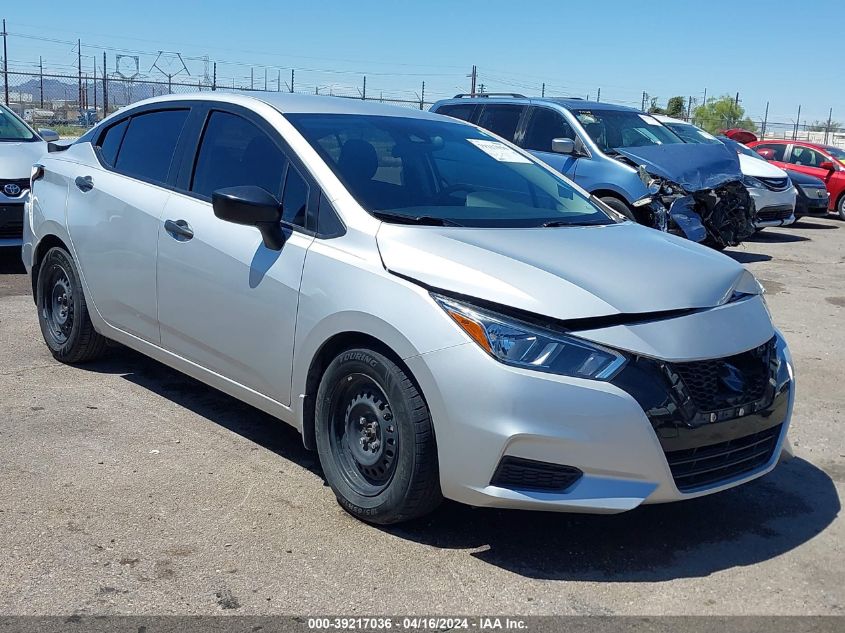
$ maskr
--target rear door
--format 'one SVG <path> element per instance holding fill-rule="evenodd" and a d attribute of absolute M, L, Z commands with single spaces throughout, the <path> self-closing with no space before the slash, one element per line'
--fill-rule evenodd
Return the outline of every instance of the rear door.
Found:
<path fill-rule="evenodd" d="M 520 104 L 509 104 L 493 103 L 491 104 L 484 104 L 478 116 L 477 125 L 494 133 L 511 142 L 515 142 L 516 134 L 519 129 L 522 118 L 528 107 Z"/>
<path fill-rule="evenodd" d="M 753 146 L 752 149 L 758 153 L 762 150 L 766 150 L 765 154 L 771 154 L 771 158 L 767 157 L 768 160 L 783 169 L 793 168 L 787 164 L 787 157 L 789 148 L 789 144 L 785 143 L 760 143 Z"/>
<path fill-rule="evenodd" d="M 521 146 L 557 170 L 566 175 L 574 178 L 578 158 L 571 155 L 560 154 L 552 152 L 552 140 L 558 138 L 576 139 L 574 131 L 561 113 L 551 108 L 540 106 L 530 106 L 524 132 L 521 139 Z"/>
<path fill-rule="evenodd" d="M 265 121 L 248 110 L 232 106 L 214 106 L 203 112 L 197 126 L 201 133 L 195 154 L 186 155 L 179 175 L 180 190 L 169 199 L 158 227 L 158 279 L 159 319 L 163 347 L 203 367 L 286 405 L 290 403 L 292 355 L 300 280 L 306 252 L 314 237 L 308 226 L 320 200 L 317 189 L 298 162 L 289 160 L 290 152 L 276 131 Z M 283 229 L 287 239 L 280 251 L 269 250 L 263 243 L 258 228 L 225 222 L 214 217 L 210 196 L 217 189 L 239 185 L 257 185 L 279 198 L 283 207 Z M 169 219 L 191 230 L 191 237 L 167 231 L 164 224 Z"/>
<path fill-rule="evenodd" d="M 170 193 L 169 186 L 173 176 L 172 164 L 175 150 L 191 110 L 183 105 L 140 111 L 109 126 L 93 142 L 96 159 L 76 170 L 69 183 L 67 214 L 69 231 L 78 260 L 93 301 L 103 318 L 111 325 L 150 342 L 159 343 L 156 290 L 156 254 L 160 216 Z"/>

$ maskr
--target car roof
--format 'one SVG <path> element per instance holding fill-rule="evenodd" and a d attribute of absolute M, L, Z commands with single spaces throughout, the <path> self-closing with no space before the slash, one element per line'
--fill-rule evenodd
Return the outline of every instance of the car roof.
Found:
<path fill-rule="evenodd" d="M 794 140 L 790 139 L 765 139 L 754 142 L 756 144 L 791 144 L 803 146 L 828 152 L 837 147 L 821 143 L 817 143 L 810 141 L 806 141 L 798 139 Z"/>
<path fill-rule="evenodd" d="M 228 103 L 249 107 L 259 103 L 268 104 L 283 114 L 317 113 L 324 114 L 355 114 L 425 119 L 444 120 L 444 116 L 411 107 L 405 107 L 346 97 L 314 95 L 280 92 L 238 92 L 207 91 L 159 96 L 131 104 L 131 108 L 161 103 L 188 101 L 206 101 Z M 449 122 L 455 122 L 450 117 Z"/>
<path fill-rule="evenodd" d="M 458 104 L 465 103 L 472 104 L 487 103 L 498 104 L 533 105 L 546 105 L 551 104 L 561 106 L 569 110 L 611 110 L 640 112 L 640 110 L 627 106 L 604 102 L 590 101 L 572 97 L 516 97 L 479 96 L 475 97 L 459 97 L 440 100 L 434 105 Z"/>

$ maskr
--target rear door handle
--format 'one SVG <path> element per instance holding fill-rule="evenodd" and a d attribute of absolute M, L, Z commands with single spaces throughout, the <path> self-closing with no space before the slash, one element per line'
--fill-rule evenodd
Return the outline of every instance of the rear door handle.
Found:
<path fill-rule="evenodd" d="M 76 186 L 80 191 L 85 192 L 90 191 L 94 186 L 92 177 L 90 176 L 80 176 L 76 177 L 74 182 Z"/>
<path fill-rule="evenodd" d="M 186 241 L 192 239 L 195 234 L 189 224 L 184 220 L 171 220 L 167 219 L 164 224 L 164 228 L 172 237 L 178 241 Z"/>

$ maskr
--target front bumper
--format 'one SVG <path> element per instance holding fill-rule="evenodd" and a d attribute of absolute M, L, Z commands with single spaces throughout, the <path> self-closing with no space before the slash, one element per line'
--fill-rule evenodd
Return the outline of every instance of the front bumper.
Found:
<path fill-rule="evenodd" d="M 780 226 L 786 226 L 795 222 L 796 191 L 794 187 L 780 192 L 762 188 L 753 188 L 749 187 L 748 190 L 751 195 L 755 211 L 755 218 L 754 223 L 756 228 Z"/>
<path fill-rule="evenodd" d="M 0 248 L 5 247 L 20 247 L 22 243 L 23 231 L 24 209 L 24 200 L 20 199 L 8 198 L 0 194 Z"/>
<path fill-rule="evenodd" d="M 435 422 L 442 490 L 446 497 L 469 505 L 591 513 L 617 513 L 648 503 L 670 502 L 715 493 L 761 476 L 774 468 L 784 447 L 794 400 L 791 360 L 783 340 L 777 336 L 777 357 L 781 361 L 777 397 L 766 407 L 689 429 L 666 430 L 657 425 L 654 411 L 645 412 L 642 393 L 631 394 L 624 385 L 565 377 L 508 367 L 492 359 L 472 342 L 405 360 L 420 383 Z M 773 434 L 767 454 L 753 468 L 701 486 L 678 485 L 667 455 L 702 446 L 718 445 L 759 432 Z M 504 457 L 568 466 L 583 473 L 574 484 L 560 491 L 492 485 Z M 681 444 L 667 439 L 666 433 L 682 436 Z M 647 378 L 643 384 L 653 391 L 656 383 Z"/>
<path fill-rule="evenodd" d="M 815 217 L 823 217 L 827 216 L 830 202 L 830 197 L 826 189 L 806 188 L 799 193 L 796 204 L 795 213 L 796 217 L 812 216 Z"/>

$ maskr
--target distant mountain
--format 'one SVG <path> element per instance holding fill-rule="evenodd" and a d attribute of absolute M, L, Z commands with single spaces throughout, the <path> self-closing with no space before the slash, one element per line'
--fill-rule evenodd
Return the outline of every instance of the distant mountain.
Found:
<path fill-rule="evenodd" d="M 153 83 L 135 80 L 131 82 L 117 79 L 109 78 L 108 85 L 109 107 L 116 107 L 123 106 L 139 100 L 168 93 L 167 85 L 162 83 Z M 56 100 L 64 100 L 74 102 L 78 101 L 78 81 L 74 78 L 70 77 L 66 80 L 44 77 L 44 104 Z M 38 105 L 41 99 L 40 84 L 39 79 L 35 77 L 17 85 L 10 85 L 10 91 L 18 92 L 31 95 L 33 104 Z M 86 86 L 87 99 L 89 107 L 93 107 L 95 99 L 95 90 L 97 105 L 102 107 L 102 77 L 93 82 L 89 77 Z M 188 91 L 187 87 L 174 87 L 174 91 Z"/>

